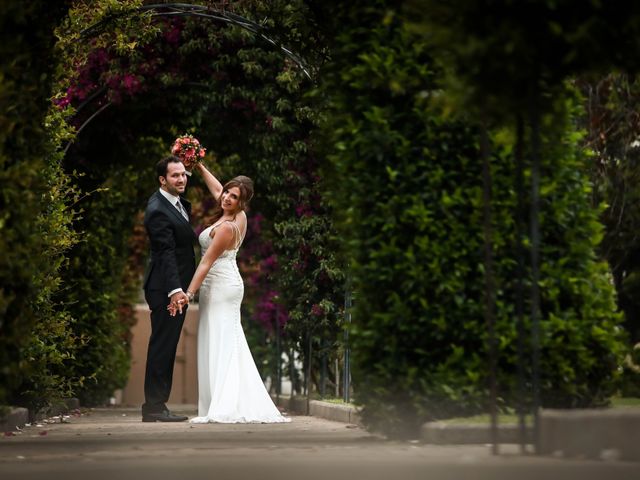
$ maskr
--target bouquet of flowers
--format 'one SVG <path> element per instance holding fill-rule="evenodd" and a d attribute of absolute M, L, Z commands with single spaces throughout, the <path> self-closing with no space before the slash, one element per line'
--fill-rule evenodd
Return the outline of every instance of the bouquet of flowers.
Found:
<path fill-rule="evenodd" d="M 171 153 L 181 159 L 186 168 L 198 163 L 201 158 L 205 156 L 206 150 L 200 143 L 199 140 L 190 134 L 185 134 L 180 136 L 175 140 L 171 150 Z"/>

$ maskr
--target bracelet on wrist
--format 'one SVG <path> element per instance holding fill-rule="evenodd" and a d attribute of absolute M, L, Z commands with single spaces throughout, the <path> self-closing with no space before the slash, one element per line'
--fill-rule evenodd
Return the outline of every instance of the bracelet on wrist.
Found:
<path fill-rule="evenodd" d="M 195 295 L 194 293 L 188 290 L 187 290 L 186 294 L 188 298 L 189 301 L 192 301 Z"/>

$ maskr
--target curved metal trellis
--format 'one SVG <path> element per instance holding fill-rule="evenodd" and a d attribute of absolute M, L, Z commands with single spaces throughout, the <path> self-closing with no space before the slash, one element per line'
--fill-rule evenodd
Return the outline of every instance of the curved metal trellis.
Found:
<path fill-rule="evenodd" d="M 191 17 L 202 18 L 207 20 L 221 22 L 239 27 L 252 33 L 265 42 L 274 47 L 297 65 L 308 79 L 312 79 L 309 66 L 299 56 L 269 36 L 266 28 L 262 25 L 237 14 L 210 5 L 206 6 L 196 4 L 180 3 L 165 3 L 145 5 L 128 11 L 108 16 L 85 29 L 80 32 L 80 41 L 101 34 L 114 21 L 120 18 L 131 16 L 150 11 L 152 17 Z M 105 91 L 107 87 L 101 87 L 76 108 L 75 116 Z M 110 106 L 113 102 L 108 102 L 86 119 L 78 129 L 76 135 L 80 133 L 89 123 Z M 74 140 L 70 140 L 64 149 L 65 155 Z"/>
<path fill-rule="evenodd" d="M 269 36 L 264 26 L 240 15 L 210 6 L 182 3 L 166 3 L 145 5 L 129 11 L 109 16 L 80 32 L 81 39 L 90 37 L 100 33 L 102 29 L 116 19 L 125 16 L 130 16 L 143 12 L 152 11 L 152 17 L 184 17 L 189 16 L 203 18 L 210 20 L 217 21 L 240 27 L 254 34 L 258 37 L 276 48 L 298 65 L 306 76 L 311 79 L 311 74 L 307 65 L 299 56 Z"/>

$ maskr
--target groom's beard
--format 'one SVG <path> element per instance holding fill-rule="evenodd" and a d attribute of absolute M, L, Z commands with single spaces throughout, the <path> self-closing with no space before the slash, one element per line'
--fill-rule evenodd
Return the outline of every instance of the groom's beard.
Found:
<path fill-rule="evenodd" d="M 171 185 L 167 183 L 166 185 L 165 183 L 165 190 L 169 193 L 177 197 L 184 193 L 186 186 L 186 184 L 184 184 L 179 187 Z"/>

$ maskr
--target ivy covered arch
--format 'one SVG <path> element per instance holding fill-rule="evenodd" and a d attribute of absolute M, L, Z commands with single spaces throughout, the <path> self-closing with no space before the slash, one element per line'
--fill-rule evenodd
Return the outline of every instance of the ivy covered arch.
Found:
<path fill-rule="evenodd" d="M 100 372 L 82 371 L 82 375 L 96 374 L 96 382 L 81 395 L 85 401 L 99 401 L 124 382 L 128 368 L 126 339 L 131 315 L 146 251 L 145 238 L 138 216 L 155 184 L 152 168 L 157 158 L 167 153 L 172 138 L 185 131 L 194 132 L 213 154 L 206 159 L 223 179 L 241 172 L 253 177 L 258 188 L 251 215 L 253 237 L 248 237 L 241 262 L 250 293 L 244 317 L 255 320 L 248 332 L 264 374 L 279 375 L 280 361 L 275 359 L 275 343 L 284 341 L 282 348 L 303 353 L 309 341 L 311 328 L 329 355 L 335 355 L 336 334 L 342 317 L 343 279 L 331 246 L 332 230 L 328 212 L 318 193 L 318 163 L 311 148 L 310 133 L 315 127 L 317 116 L 303 96 L 309 88 L 310 70 L 302 60 L 267 33 L 267 26 L 246 20 L 267 8 L 274 9 L 273 2 L 245 2 L 241 11 L 187 4 L 141 5 L 131 0 L 98 12 L 71 11 L 61 47 L 66 55 L 55 102 L 77 131 L 66 151 L 65 169 L 82 173 L 77 183 L 85 190 L 104 189 L 87 200 L 78 228 L 85 232 L 84 241 L 75 247 L 66 276 L 76 286 L 67 296 L 79 332 L 96 341 L 81 352 L 88 370 L 101 364 Z M 194 202 L 194 225 L 205 223 L 210 201 L 197 181 L 188 194 Z M 312 51 L 316 47 L 306 33 L 294 32 L 300 47 Z M 93 302 L 80 301 L 97 291 L 104 293 Z M 290 21 L 291 10 L 275 22 Z M 91 347 L 104 346 L 108 355 Z"/>
<path fill-rule="evenodd" d="M 144 5 L 119 12 L 109 14 L 92 25 L 80 31 L 78 41 L 87 41 L 96 36 L 108 32 L 109 27 L 117 20 L 142 14 L 147 14 L 154 18 L 191 17 L 239 27 L 253 34 L 267 45 L 271 46 L 299 67 L 303 74 L 310 80 L 312 79 L 311 69 L 302 58 L 280 43 L 262 25 L 214 4 L 204 5 L 185 3 L 165 3 L 159 4 Z M 107 86 L 101 86 L 76 107 L 75 115 L 81 114 L 85 108 L 88 108 L 107 91 Z M 76 130 L 76 136 L 80 133 L 88 123 L 110 106 L 112 102 L 108 101 L 101 104 L 97 110 L 91 113 Z M 69 148 L 71 141 L 66 145 L 65 152 Z"/>

